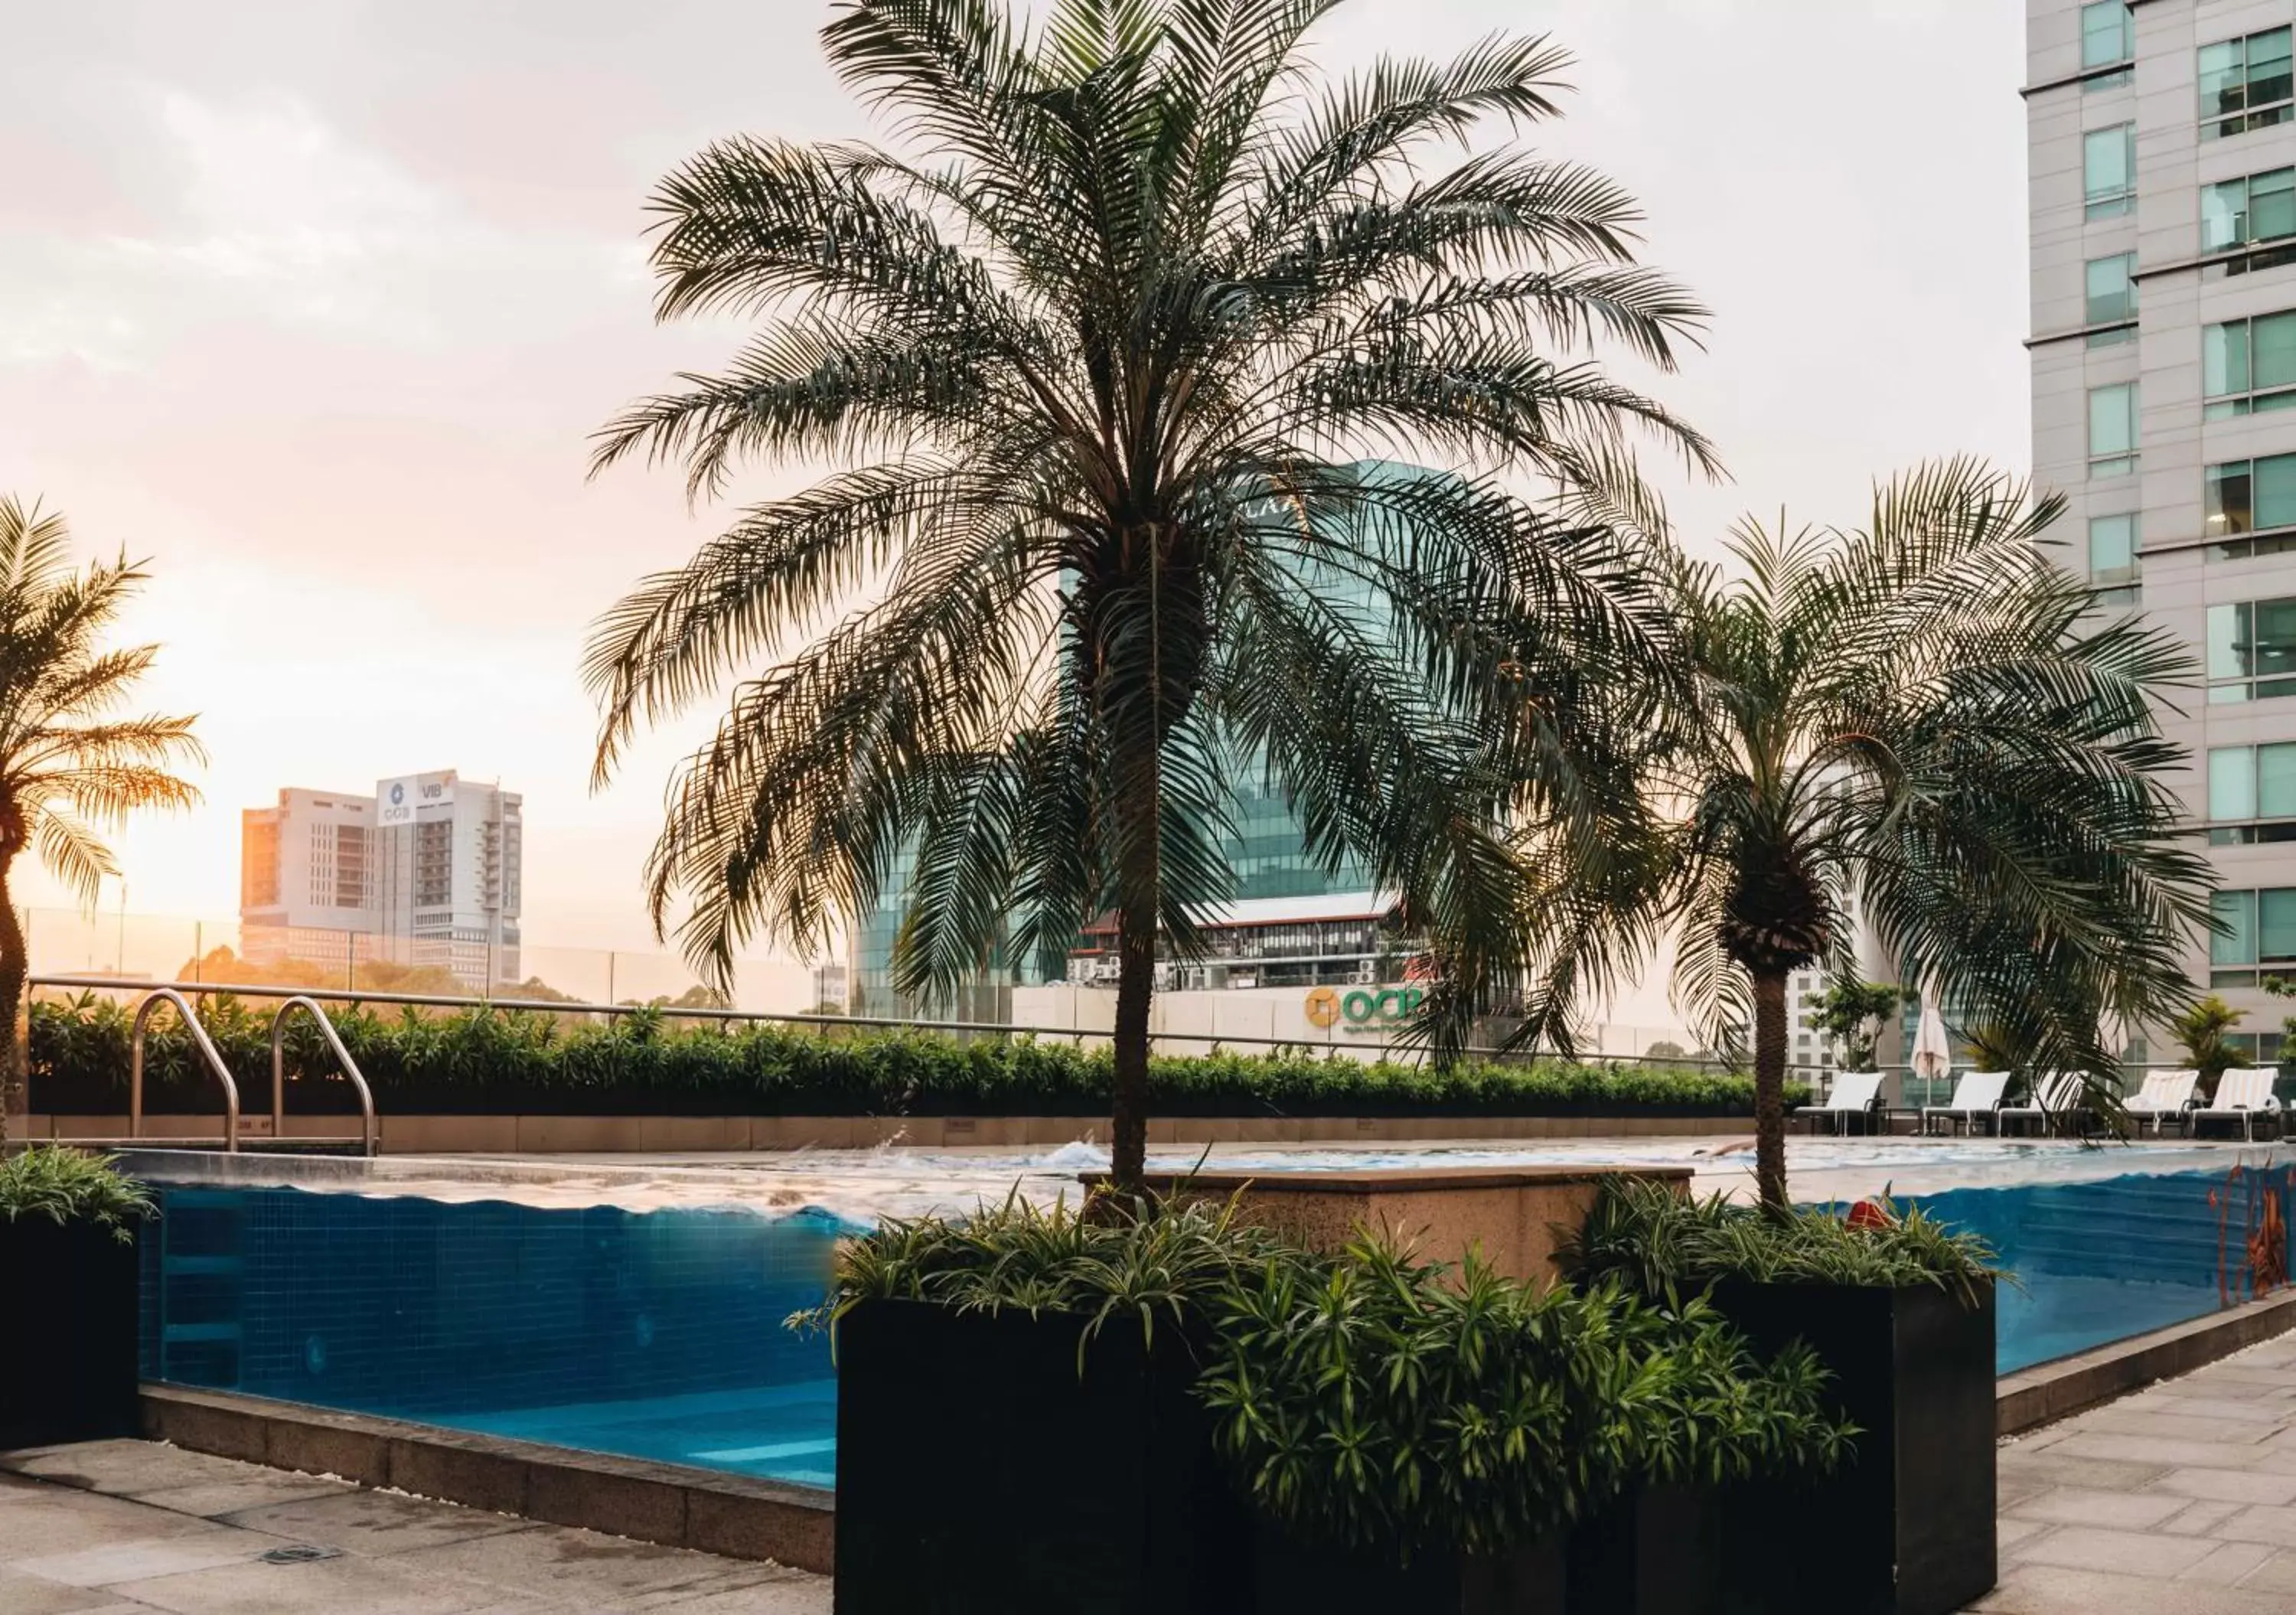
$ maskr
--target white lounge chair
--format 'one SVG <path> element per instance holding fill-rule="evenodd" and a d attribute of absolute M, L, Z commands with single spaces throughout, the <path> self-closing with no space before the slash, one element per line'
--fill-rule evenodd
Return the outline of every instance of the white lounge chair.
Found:
<path fill-rule="evenodd" d="M 1943 1118 L 1953 1123 L 1956 1131 L 1964 1126 L 1973 1131 L 1981 1119 L 1990 1122 L 1997 1132 L 1997 1112 L 2012 1073 L 2005 1071 L 1968 1072 L 1960 1075 L 1950 1103 L 1942 1106 L 1924 1106 L 1918 1111 L 1921 1132 L 1930 1134 L 1932 1118 Z"/>
<path fill-rule="evenodd" d="M 2244 1139 L 2252 1140 L 2259 1118 L 2269 1118 L 2276 1134 L 2280 1129 L 2280 1106 L 2272 1091 L 2278 1073 L 2275 1068 L 2234 1068 L 2222 1072 L 2213 1100 L 2206 1109 L 2193 1112 L 2195 1134 L 2203 1120 L 2239 1119 Z"/>
<path fill-rule="evenodd" d="M 2000 1128 L 2005 1132 L 2012 1122 L 2038 1122 L 2046 1131 L 2058 1127 L 2063 1119 L 2079 1110 L 2084 1082 L 2079 1072 L 2054 1072 L 2037 1075 L 2032 1086 L 2032 1096 L 2027 1103 L 2002 1108 L 1997 1113 Z"/>
<path fill-rule="evenodd" d="M 1880 1090 L 1883 1077 L 1878 1072 L 1841 1072 L 1835 1077 L 1831 1091 L 1823 1103 L 1798 1106 L 1794 1117 L 1808 1120 L 1812 1133 L 1820 1119 L 1829 1119 L 1833 1132 L 1843 1132 L 1850 1120 L 1863 1117 L 1870 1132 L 1877 1130 L 1874 1125 L 1881 1108 Z"/>
<path fill-rule="evenodd" d="M 2176 1119 L 2187 1132 L 2191 1128 L 2192 1103 L 2200 1074 L 2195 1069 L 2153 1070 L 2147 1073 L 2139 1093 L 2125 1101 L 2125 1109 L 2140 1127 L 2149 1120 L 2157 1137 L 2168 1120 Z"/>

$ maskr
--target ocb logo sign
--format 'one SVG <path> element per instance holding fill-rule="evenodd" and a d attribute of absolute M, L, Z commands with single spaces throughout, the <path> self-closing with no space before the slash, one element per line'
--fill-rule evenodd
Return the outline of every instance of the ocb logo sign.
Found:
<path fill-rule="evenodd" d="M 1324 1030 L 1344 1023 L 1344 1030 L 1365 1032 L 1389 1030 L 1408 1021 L 1424 1002 L 1424 989 L 1414 985 L 1340 989 L 1322 986 L 1308 991 L 1303 1008 L 1310 1025 Z"/>

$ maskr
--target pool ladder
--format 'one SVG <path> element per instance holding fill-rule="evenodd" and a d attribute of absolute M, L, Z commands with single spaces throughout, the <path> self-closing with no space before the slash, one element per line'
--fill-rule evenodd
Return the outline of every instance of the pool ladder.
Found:
<path fill-rule="evenodd" d="M 249 1147 L 336 1152 L 354 1148 L 368 1158 L 377 1153 L 377 1119 L 370 1088 L 324 1009 L 312 997 L 298 995 L 283 1002 L 271 1022 L 272 1136 L 245 1141 Z M 362 1130 L 358 1136 L 284 1136 L 284 1044 L 289 1021 L 298 1011 L 309 1013 L 357 1094 L 361 1107 Z M 221 1148 L 228 1153 L 241 1151 L 239 1086 L 189 1003 L 176 988 L 162 987 L 147 993 L 136 1007 L 131 1030 L 129 1135 L 126 1140 L 112 1141 L 137 1146 L 204 1147 L 209 1140 L 144 1138 L 143 1132 L 143 1086 L 146 1035 L 152 1016 L 163 1004 L 175 1008 L 202 1062 L 222 1088 L 225 1105 L 225 1127 Z"/>

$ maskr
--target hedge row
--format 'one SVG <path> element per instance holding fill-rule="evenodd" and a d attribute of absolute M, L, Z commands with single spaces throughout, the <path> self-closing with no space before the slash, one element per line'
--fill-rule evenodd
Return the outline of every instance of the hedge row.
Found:
<path fill-rule="evenodd" d="M 338 1029 L 385 1114 L 898 1115 L 1101 1115 L 1108 1107 L 1112 1070 L 1108 1052 L 1025 1038 L 963 1041 L 924 1032 L 832 1035 L 767 1025 L 724 1029 L 641 1012 L 603 1026 L 530 1012 L 474 1012 L 445 1016 L 338 1012 Z M 1751 1115 L 1750 1078 L 1568 1062 L 1463 1062 L 1447 1070 L 1283 1052 L 1159 1058 L 1152 1065 L 1152 1105 L 1159 1114 L 1207 1116 L 1409 1115 Z M 128 1087 L 129 1018 L 118 1004 L 86 997 L 74 1004 L 35 1003 L 30 1011 L 30 1102 L 35 1111 L 80 1114 L 124 1112 Z M 144 1108 L 161 1115 L 214 1110 L 213 1083 L 198 1067 L 187 1032 L 164 1015 L 147 1037 Z M 225 996 L 207 1002 L 201 1020 L 239 1082 L 244 1111 L 267 1110 L 270 1081 L 267 1019 Z M 350 1111 L 356 1105 L 308 1017 L 296 1021 L 288 1045 L 291 1111 Z"/>

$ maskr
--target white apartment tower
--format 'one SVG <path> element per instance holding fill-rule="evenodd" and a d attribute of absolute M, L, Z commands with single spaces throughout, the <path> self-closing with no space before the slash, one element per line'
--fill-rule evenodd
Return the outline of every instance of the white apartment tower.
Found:
<path fill-rule="evenodd" d="M 2222 884 L 2215 903 L 2228 934 L 2193 942 L 2192 972 L 2269 1029 L 2284 1009 L 2256 988 L 2259 974 L 2296 973 L 2296 79 L 2291 77 L 2296 0 L 2027 0 L 2034 477 L 2069 496 L 2070 563 L 2088 572 L 2105 607 L 2137 610 L 2186 644 L 2204 682 L 2161 717 L 2194 758 L 2180 788 Z"/>
<path fill-rule="evenodd" d="M 521 796 L 444 771 L 383 780 L 370 797 L 299 790 L 283 791 L 277 807 L 243 814 L 242 918 L 246 956 L 266 962 L 291 958 L 336 964 L 377 960 L 444 966 L 466 983 L 483 988 L 521 980 L 522 800 Z"/>

